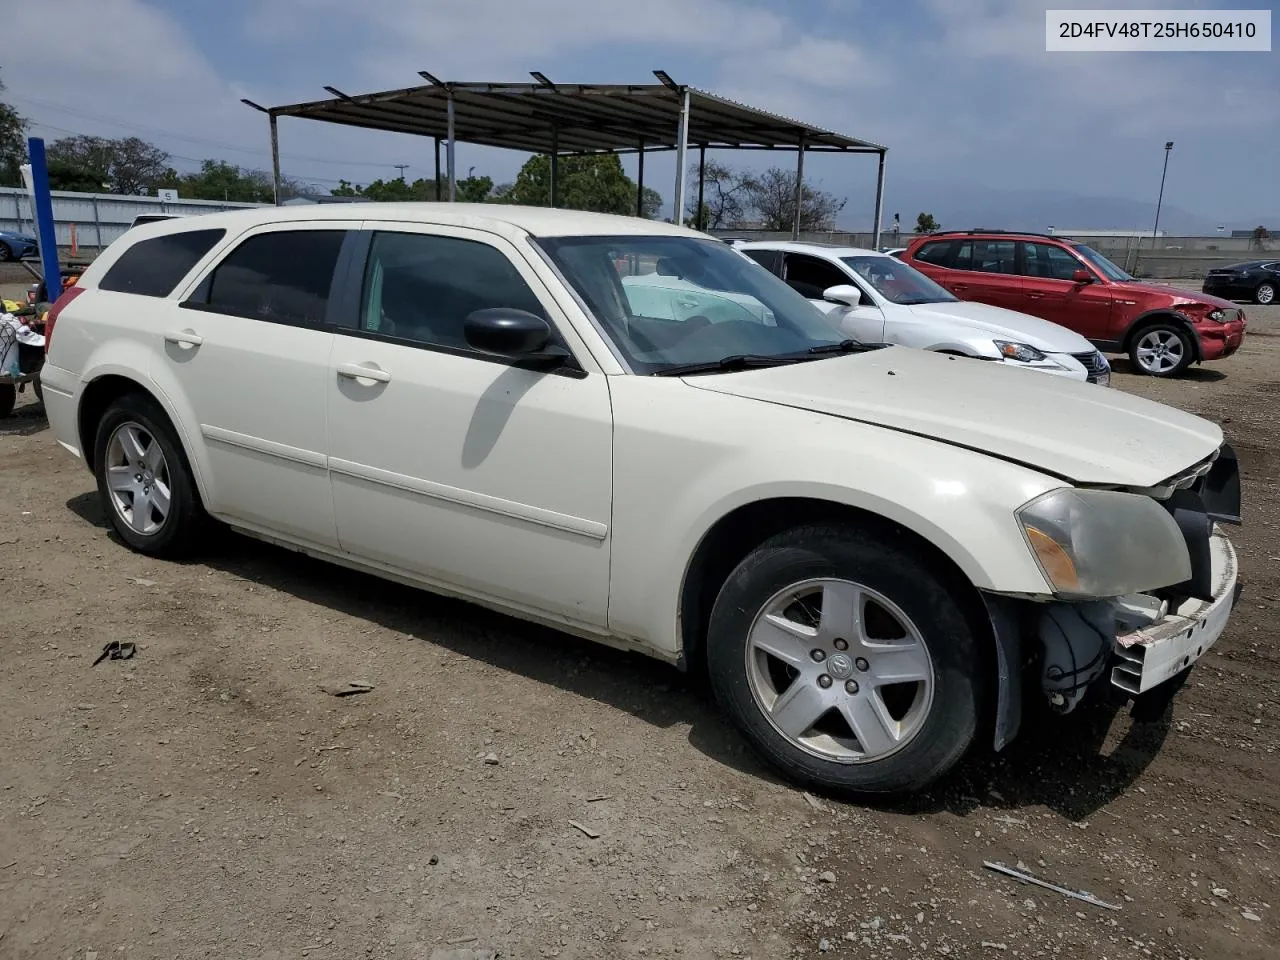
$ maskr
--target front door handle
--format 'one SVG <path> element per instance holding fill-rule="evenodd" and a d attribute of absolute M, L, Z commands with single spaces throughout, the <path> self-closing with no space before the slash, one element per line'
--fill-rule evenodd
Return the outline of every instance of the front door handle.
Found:
<path fill-rule="evenodd" d="M 163 334 L 165 342 L 187 347 L 195 347 L 200 346 L 203 342 L 203 338 L 190 329 L 178 331 L 168 331 Z"/>
<path fill-rule="evenodd" d="M 953 291 L 959 291 L 967 289 L 967 284 L 959 283 L 954 283 L 950 285 L 950 286 Z"/>
<path fill-rule="evenodd" d="M 1043 298 L 1044 294 L 1039 292 L 1029 292 L 1027 295 L 1029 299 L 1038 299 Z"/>
<path fill-rule="evenodd" d="M 349 379 L 362 379 L 385 383 L 390 382 L 392 374 L 374 365 L 370 365 L 351 362 L 338 363 L 336 368 L 338 376 Z"/>

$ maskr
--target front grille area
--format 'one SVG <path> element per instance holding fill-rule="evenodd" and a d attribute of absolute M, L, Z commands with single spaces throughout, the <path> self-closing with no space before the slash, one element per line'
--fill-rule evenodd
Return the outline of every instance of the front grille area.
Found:
<path fill-rule="evenodd" d="M 1088 382 L 1097 382 L 1100 376 L 1109 369 L 1106 360 L 1100 352 L 1095 351 L 1071 355 L 1086 368 Z"/>

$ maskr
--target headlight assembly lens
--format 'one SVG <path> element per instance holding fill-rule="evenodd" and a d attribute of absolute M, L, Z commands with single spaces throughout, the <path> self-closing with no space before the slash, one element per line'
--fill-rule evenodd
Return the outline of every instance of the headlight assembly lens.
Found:
<path fill-rule="evenodd" d="M 1028 345 L 1014 342 L 995 340 L 994 344 L 1003 357 L 1023 362 L 1038 362 L 1043 361 L 1047 358 L 1044 353 L 1037 349 Z"/>
<path fill-rule="evenodd" d="M 1207 319 L 1214 321 L 1220 321 L 1224 319 L 1225 315 L 1224 311 L 1220 309 L 1215 309 L 1207 314 Z"/>
<path fill-rule="evenodd" d="M 1032 552 L 1054 592 L 1065 597 L 1090 598 L 1122 596 L 1185 582 L 1192 574 L 1185 540 L 1171 515 L 1150 497 L 1113 491 L 1061 488 L 1035 499 L 1018 511 L 1018 520 Z"/>

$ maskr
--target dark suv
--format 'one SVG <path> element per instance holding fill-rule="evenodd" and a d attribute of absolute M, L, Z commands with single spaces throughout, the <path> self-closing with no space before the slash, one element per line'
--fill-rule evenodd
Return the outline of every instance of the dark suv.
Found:
<path fill-rule="evenodd" d="M 931 234 L 913 239 L 901 257 L 962 299 L 978 301 L 1031 314 L 1075 330 L 1106 352 L 1128 353 L 1135 371 L 1164 378 L 1180 374 L 1189 364 L 1230 356 L 1242 345 L 1246 324 L 1245 313 L 1230 302 L 1210 295 L 1138 281 L 1089 246 L 1065 237 L 984 230 Z"/>

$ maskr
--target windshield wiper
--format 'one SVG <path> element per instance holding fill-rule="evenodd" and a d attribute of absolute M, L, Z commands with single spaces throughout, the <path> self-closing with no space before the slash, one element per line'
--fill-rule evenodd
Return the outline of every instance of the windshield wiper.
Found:
<path fill-rule="evenodd" d="M 727 356 L 713 361 L 691 363 L 673 366 L 653 372 L 652 376 L 677 376 L 702 373 L 726 372 L 756 368 L 762 368 L 798 362 L 808 357 L 786 357 L 743 354 Z"/>
<path fill-rule="evenodd" d="M 869 344 L 853 339 L 846 339 L 836 343 L 826 344 L 809 348 L 808 354 L 825 354 L 855 352 L 859 352 L 878 349 L 888 345 L 886 344 Z"/>

